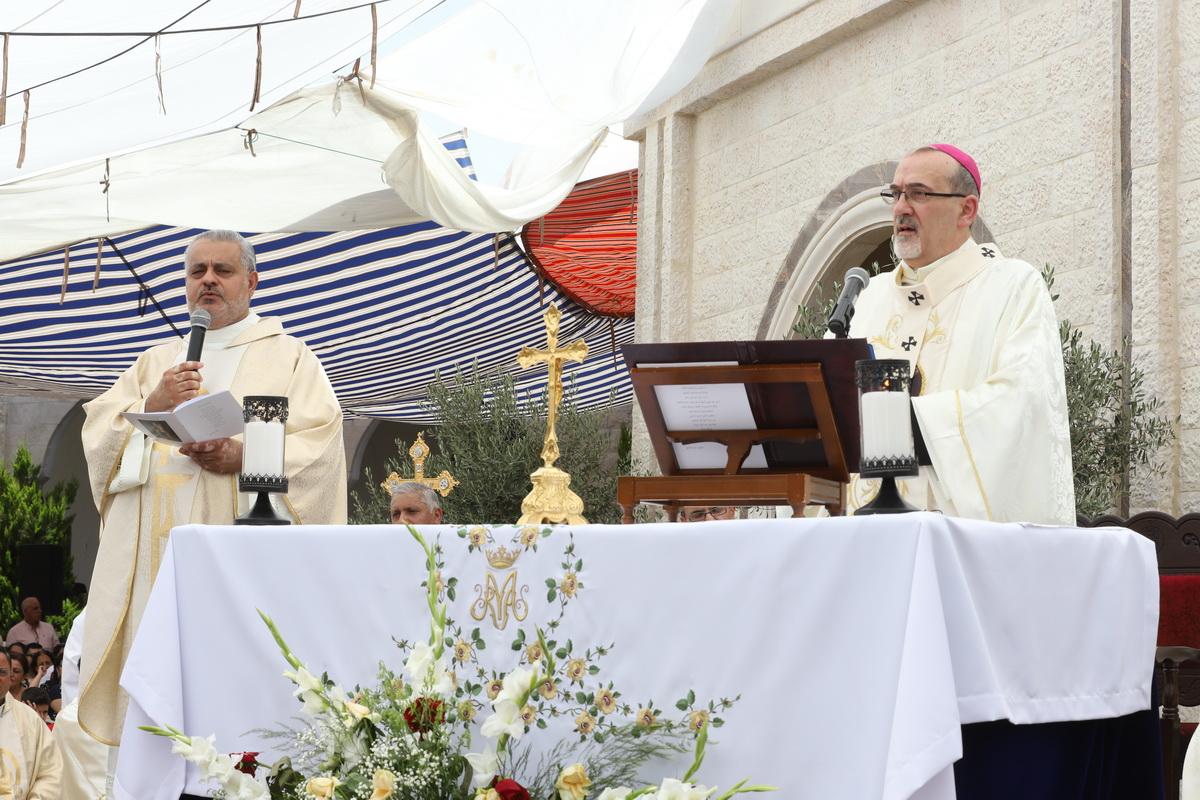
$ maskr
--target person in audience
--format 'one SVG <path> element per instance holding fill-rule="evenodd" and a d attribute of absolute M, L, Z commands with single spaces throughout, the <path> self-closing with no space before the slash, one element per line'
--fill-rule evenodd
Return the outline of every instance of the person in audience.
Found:
<path fill-rule="evenodd" d="M 53 662 L 50 653 L 44 650 L 37 650 L 35 654 L 27 657 L 31 673 L 27 683 L 31 687 L 40 687 L 51 678 L 53 670 Z"/>
<path fill-rule="evenodd" d="M 712 520 L 731 520 L 737 518 L 736 508 L 731 506 L 683 506 L 680 510 L 679 521 L 690 522 L 698 522 Z"/>
<path fill-rule="evenodd" d="M 188 523 L 230 524 L 249 498 L 238 493 L 235 476 L 242 464 L 241 437 L 221 438 L 174 447 L 134 431 L 121 413 L 130 410 L 167 411 L 204 393 L 230 392 L 237 400 L 249 395 L 285 396 L 289 399 L 284 470 L 290 485 L 281 511 L 299 524 L 341 524 L 346 522 L 346 472 L 341 407 L 317 357 L 302 341 L 285 333 L 279 318 L 260 317 L 251 311 L 251 301 L 259 282 L 254 249 L 244 237 L 234 231 L 207 231 L 192 239 L 184 254 L 184 287 L 189 311 L 204 310 L 212 317 L 198 362 L 185 360 L 189 341 L 176 340 L 149 348 L 102 395 L 86 403 L 82 437 L 93 499 L 101 516 L 100 542 L 89 593 L 89 620 L 82 664 L 79 722 L 85 730 L 107 744 L 118 744 L 128 701 L 118 682 L 172 527 Z"/>
<path fill-rule="evenodd" d="M 9 629 L 6 642 L 37 643 L 44 648 L 52 648 L 59 643 L 58 635 L 50 624 L 42 620 L 42 609 L 39 599 L 31 596 L 23 599 L 21 603 L 22 620 Z"/>
<path fill-rule="evenodd" d="M 43 721 L 52 729 L 53 727 L 53 720 L 50 710 L 50 700 L 45 690 L 40 687 L 31 687 L 24 690 L 21 696 L 21 702 L 35 710 Z"/>
<path fill-rule="evenodd" d="M 19 700 L 24 689 L 28 686 L 27 681 L 28 665 L 25 654 L 10 654 L 9 679 L 7 683 L 7 689 L 14 699 Z"/>
<path fill-rule="evenodd" d="M 24 644 L 17 642 L 13 642 L 8 644 L 6 649 L 9 654 L 18 654 L 24 656 L 26 653 L 26 648 Z"/>
<path fill-rule="evenodd" d="M 5 800 L 59 800 L 62 764 L 58 749 L 51 732 L 37 711 L 10 695 L 10 661 L 6 652 L 0 650 L 0 773 L 0 782 L 5 790 L 3 794 Z"/>
<path fill-rule="evenodd" d="M 1026 262 L 1004 256 L 994 243 L 978 243 L 971 237 L 981 198 L 982 177 L 974 158 L 951 144 L 933 144 L 916 149 L 900 160 L 891 181 L 880 194 L 893 210 L 892 246 L 900 262 L 893 271 L 874 276 L 858 298 L 848 335 L 868 340 L 876 358 L 907 360 L 917 383 L 912 401 L 918 454 L 926 448 L 932 465 L 921 467 L 919 476 L 896 481 L 908 504 L 964 518 L 1071 525 L 1076 519 L 1062 347 L 1052 299 L 1040 271 Z M 863 506 L 877 494 L 879 480 L 854 477 L 848 489 L 848 511 Z"/>
<path fill-rule="evenodd" d="M 424 484 L 408 481 L 397 485 L 392 493 L 390 503 L 390 516 L 392 524 L 441 524 L 444 515 L 439 496 L 434 490 Z"/>
<path fill-rule="evenodd" d="M 61 659 L 62 647 L 61 645 L 52 653 L 42 652 L 38 657 L 38 669 L 45 669 L 44 677 L 38 685 L 45 690 L 50 702 L 51 716 L 56 715 L 61 707 Z"/>

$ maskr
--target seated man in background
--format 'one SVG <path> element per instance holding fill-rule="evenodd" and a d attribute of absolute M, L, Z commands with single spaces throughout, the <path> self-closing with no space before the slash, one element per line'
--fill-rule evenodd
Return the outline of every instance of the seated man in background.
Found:
<path fill-rule="evenodd" d="M 59 638 L 53 627 L 42 619 L 42 610 L 39 599 L 31 596 L 23 599 L 21 603 L 22 620 L 17 623 L 9 630 L 5 641 L 9 644 L 16 642 L 26 645 L 36 643 L 42 648 L 51 649 L 59 643 Z"/>
<path fill-rule="evenodd" d="M 680 510 L 679 521 L 686 522 L 698 522 L 710 520 L 728 520 L 737 519 L 737 512 L 735 507 L 729 506 L 683 506 Z"/>
<path fill-rule="evenodd" d="M 390 503 L 390 519 L 393 524 L 441 524 L 443 520 L 443 512 L 438 494 L 426 485 L 410 481 L 406 481 L 396 485 L 392 493 Z"/>

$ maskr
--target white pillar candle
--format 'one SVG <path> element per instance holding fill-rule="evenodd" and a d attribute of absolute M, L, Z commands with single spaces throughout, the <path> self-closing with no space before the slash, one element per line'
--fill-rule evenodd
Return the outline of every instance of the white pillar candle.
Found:
<path fill-rule="evenodd" d="M 911 425 L 910 398 L 906 392 L 893 392 L 880 391 L 863 393 L 861 399 L 862 459 L 913 457 L 914 447 Z"/>
<path fill-rule="evenodd" d="M 275 477 L 284 477 L 284 425 L 277 422 L 266 422 L 256 419 L 245 423 L 244 430 L 243 459 L 242 474 Z"/>

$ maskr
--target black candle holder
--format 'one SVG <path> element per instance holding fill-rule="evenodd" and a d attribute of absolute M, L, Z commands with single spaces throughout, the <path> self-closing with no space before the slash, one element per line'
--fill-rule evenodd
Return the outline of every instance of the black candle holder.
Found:
<path fill-rule="evenodd" d="M 291 521 L 278 515 L 270 500 L 270 494 L 285 494 L 288 490 L 288 478 L 282 475 L 247 473 L 243 471 L 238 476 L 239 491 L 257 494 L 252 506 L 247 512 L 233 521 L 237 525 L 290 525 Z M 246 396 L 243 401 L 243 415 L 244 423 L 255 421 L 284 425 L 288 416 L 288 398 L 280 396 Z M 244 438 L 243 469 L 245 464 L 246 449 L 255 445 Z M 282 451 L 279 463 L 284 463 Z"/>
<path fill-rule="evenodd" d="M 908 406 L 911 379 L 910 374 L 911 364 L 905 359 L 874 359 L 856 361 L 856 380 L 859 390 L 861 452 L 859 474 L 860 478 L 880 478 L 880 486 L 876 497 L 869 503 L 858 508 L 853 514 L 862 515 L 905 513 L 920 510 L 902 500 L 895 478 L 915 476 L 920 472 L 911 433 L 911 416 Z M 904 394 L 904 412 L 894 420 L 887 420 L 885 424 L 893 424 L 907 430 L 909 434 L 905 439 L 907 446 L 898 448 L 900 452 L 873 452 L 877 443 L 868 441 L 868 424 L 877 424 L 873 417 L 870 422 L 863 412 L 863 399 L 865 395 L 884 392 Z"/>

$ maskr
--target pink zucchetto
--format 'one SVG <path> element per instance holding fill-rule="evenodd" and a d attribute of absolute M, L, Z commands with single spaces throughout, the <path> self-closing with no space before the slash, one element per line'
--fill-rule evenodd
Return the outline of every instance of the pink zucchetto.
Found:
<path fill-rule="evenodd" d="M 928 144 L 927 147 L 947 154 L 960 164 L 971 176 L 975 183 L 978 192 L 981 194 L 982 186 L 980 171 L 974 159 L 968 154 L 962 150 L 952 145 L 943 143 Z"/>

